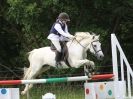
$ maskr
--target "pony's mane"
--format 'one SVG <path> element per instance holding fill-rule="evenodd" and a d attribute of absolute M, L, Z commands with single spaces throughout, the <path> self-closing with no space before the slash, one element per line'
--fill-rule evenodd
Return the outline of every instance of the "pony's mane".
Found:
<path fill-rule="evenodd" d="M 76 40 L 80 41 L 86 38 L 93 38 L 91 37 L 96 36 L 96 34 L 91 34 L 88 32 L 76 32 L 75 34 Z"/>
<path fill-rule="evenodd" d="M 76 36 L 84 37 L 88 35 L 88 36 L 91 35 L 89 32 L 76 32 L 75 35 Z"/>

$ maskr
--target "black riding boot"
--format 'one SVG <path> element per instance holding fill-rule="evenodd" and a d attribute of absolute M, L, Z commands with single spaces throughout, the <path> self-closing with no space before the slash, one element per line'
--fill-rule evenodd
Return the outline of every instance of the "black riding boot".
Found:
<path fill-rule="evenodd" d="M 57 50 L 55 59 L 56 61 L 56 66 L 61 66 L 60 60 L 61 62 L 62 53 L 58 51 Z"/>

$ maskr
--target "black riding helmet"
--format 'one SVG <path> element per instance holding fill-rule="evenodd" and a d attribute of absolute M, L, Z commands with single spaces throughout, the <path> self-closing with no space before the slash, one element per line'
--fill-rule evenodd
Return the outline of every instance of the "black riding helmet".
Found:
<path fill-rule="evenodd" d="M 64 12 L 63 12 L 59 14 L 58 19 L 62 21 L 70 21 L 70 19 L 68 14 Z"/>

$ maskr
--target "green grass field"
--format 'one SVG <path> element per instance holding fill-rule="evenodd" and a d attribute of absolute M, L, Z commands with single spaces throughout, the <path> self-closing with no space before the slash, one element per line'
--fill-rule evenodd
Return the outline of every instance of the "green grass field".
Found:
<path fill-rule="evenodd" d="M 82 85 L 74 85 L 76 84 L 71 85 L 67 83 L 63 84 L 45 84 L 35 85 L 30 91 L 30 99 L 42 99 L 42 95 L 44 95 L 46 93 L 50 92 L 56 95 L 56 99 L 84 99 L 84 86 Z M 24 96 L 20 96 L 20 99 L 27 99 L 26 96 L 26 95 Z"/>

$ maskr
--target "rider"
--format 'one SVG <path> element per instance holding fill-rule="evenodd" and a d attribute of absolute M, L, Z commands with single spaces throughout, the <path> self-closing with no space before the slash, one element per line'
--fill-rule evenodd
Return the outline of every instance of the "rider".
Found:
<path fill-rule="evenodd" d="M 56 66 L 61 65 L 60 63 L 62 54 L 61 51 L 62 51 L 60 43 L 62 41 L 69 41 L 69 40 L 74 38 L 74 36 L 69 33 L 68 30 L 67 22 L 70 21 L 69 15 L 67 13 L 63 12 L 61 13 L 60 13 L 56 21 L 51 28 L 50 33 L 48 37 L 49 41 L 50 39 L 52 43 L 55 47 L 57 51 L 55 59 L 56 61 Z"/>

